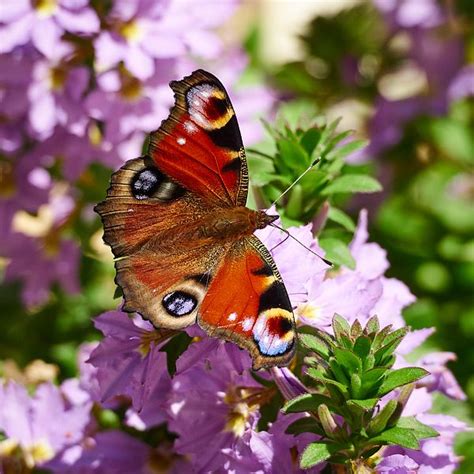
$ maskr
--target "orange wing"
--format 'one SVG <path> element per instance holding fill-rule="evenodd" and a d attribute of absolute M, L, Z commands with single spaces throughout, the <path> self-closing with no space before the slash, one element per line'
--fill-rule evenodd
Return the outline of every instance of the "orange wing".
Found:
<path fill-rule="evenodd" d="M 148 153 L 162 172 L 188 190 L 219 206 L 244 206 L 246 202 L 248 182 L 247 165 L 238 123 L 232 105 L 224 87 L 216 77 L 204 70 L 198 70 L 180 81 L 175 81 L 170 84 L 175 94 L 175 104 L 169 116 L 161 125 L 159 129 L 151 134 Z"/>
<path fill-rule="evenodd" d="M 252 356 L 254 369 L 279 365 L 286 365 L 293 357 L 296 345 L 296 335 L 294 318 L 290 301 L 279 273 L 269 252 L 257 238 L 253 236 L 235 243 L 222 260 L 222 263 L 212 279 L 199 311 L 198 322 L 211 336 L 218 336 L 236 343 L 250 352 Z"/>

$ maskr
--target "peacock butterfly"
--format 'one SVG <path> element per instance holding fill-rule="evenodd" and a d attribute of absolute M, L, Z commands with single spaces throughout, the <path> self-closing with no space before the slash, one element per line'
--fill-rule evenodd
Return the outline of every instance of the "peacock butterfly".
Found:
<path fill-rule="evenodd" d="M 104 225 L 104 240 L 111 248 L 115 257 L 116 282 L 123 290 L 125 311 L 139 313 L 159 328 L 183 329 L 196 321 L 210 335 L 234 342 L 251 353 L 254 369 L 288 364 L 295 352 L 296 336 L 294 317 L 288 295 L 277 268 L 269 252 L 253 232 L 274 222 L 278 217 L 245 207 L 248 187 L 247 163 L 237 120 L 226 90 L 216 77 L 204 70 L 198 70 L 180 81 L 173 81 L 170 85 L 175 94 L 175 105 L 158 130 L 150 134 L 147 156 L 130 160 L 112 176 L 106 199 L 95 207 Z"/>

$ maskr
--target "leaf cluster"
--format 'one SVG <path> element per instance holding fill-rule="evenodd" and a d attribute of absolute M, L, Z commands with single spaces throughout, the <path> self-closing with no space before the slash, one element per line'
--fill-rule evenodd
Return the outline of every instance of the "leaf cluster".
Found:
<path fill-rule="evenodd" d="M 402 411 L 414 387 L 414 382 L 429 374 L 426 370 L 416 367 L 393 369 L 395 351 L 409 330 L 405 327 L 393 331 L 390 325 L 380 330 L 378 318 L 373 316 L 363 328 L 357 319 L 351 326 L 340 315 L 335 315 L 332 324 L 334 337 L 320 330 L 306 331 L 299 336 L 305 352 L 306 371 L 312 391 L 287 402 L 284 408 L 285 413 L 305 413 L 311 415 L 299 419 L 288 427 L 287 433 L 297 434 L 307 432 L 319 435 L 321 440 L 309 444 L 303 453 L 300 462 L 302 468 L 309 468 L 323 461 L 346 464 L 356 461 L 366 461 L 384 445 L 393 444 L 412 449 L 419 449 L 419 440 L 438 435 L 434 429 L 421 423 L 414 417 L 402 417 Z M 381 398 L 400 388 L 397 394 L 393 394 L 381 403 Z"/>
<path fill-rule="evenodd" d="M 311 221 L 326 203 L 333 203 L 337 196 L 360 192 L 369 193 L 380 191 L 381 187 L 379 183 L 365 172 L 345 164 L 345 157 L 367 145 L 365 140 L 351 139 L 352 131 L 337 131 L 340 118 L 330 123 L 318 123 L 317 119 L 304 126 L 300 124 L 292 126 L 287 122 L 275 128 L 265 125 L 274 142 L 275 148 L 274 156 L 251 149 L 249 159 L 254 184 L 260 186 L 267 205 L 276 200 L 283 218 L 287 224 L 299 224 Z M 350 217 L 332 205 L 329 218 L 351 232 L 354 226 Z M 285 192 L 284 196 L 280 197 Z"/>

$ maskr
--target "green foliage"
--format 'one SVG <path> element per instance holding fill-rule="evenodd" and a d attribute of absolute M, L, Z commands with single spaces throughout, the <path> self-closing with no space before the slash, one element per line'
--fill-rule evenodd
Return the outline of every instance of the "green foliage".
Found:
<path fill-rule="evenodd" d="M 373 193 L 381 190 L 380 184 L 373 178 L 345 164 L 345 157 L 366 145 L 364 140 L 349 140 L 352 132 L 336 132 L 339 120 L 329 123 L 318 123 L 318 120 L 314 120 L 304 127 L 298 125 L 292 126 L 286 121 L 274 129 L 267 124 L 266 127 L 273 140 L 274 152 L 269 154 L 254 150 L 249 152 L 249 162 L 254 182 L 260 186 L 266 205 L 276 200 L 282 217 L 286 223 L 299 224 L 311 221 L 321 210 L 324 205 L 329 203 L 331 211 L 331 220 L 346 229 L 354 228 L 350 218 L 335 206 L 339 194 L 347 195 L 353 193 Z"/>
<path fill-rule="evenodd" d="M 407 332 L 406 328 L 395 330 L 388 326 L 380 330 L 377 317 L 371 318 L 364 329 L 357 320 L 351 326 L 340 315 L 335 315 L 332 324 L 334 337 L 319 330 L 301 333 L 301 344 L 306 355 L 307 373 L 313 391 L 288 401 L 284 407 L 286 413 L 306 413 L 311 416 L 297 420 L 288 427 L 287 432 L 293 434 L 308 432 L 321 435 L 321 440 L 308 445 L 302 455 L 300 462 L 301 468 L 309 468 L 323 461 L 350 466 L 370 465 L 369 458 L 382 446 L 392 444 L 419 450 L 419 440 L 439 435 L 436 431 L 412 417 L 401 417 L 401 413 L 417 381 L 429 373 L 425 370 L 416 366 L 393 370 L 394 352 Z M 390 400 L 382 406 L 380 398 L 394 391 Z M 337 422 L 335 416 L 342 417 L 342 422 Z"/>

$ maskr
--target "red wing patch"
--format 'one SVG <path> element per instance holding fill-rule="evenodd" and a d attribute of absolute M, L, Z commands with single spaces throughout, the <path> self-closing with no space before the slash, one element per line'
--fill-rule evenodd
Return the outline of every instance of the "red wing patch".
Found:
<path fill-rule="evenodd" d="M 257 238 L 253 236 L 235 244 L 224 258 L 220 267 L 213 278 L 199 311 L 198 322 L 211 336 L 215 335 L 234 342 L 251 352 L 255 369 L 277 365 L 285 365 L 293 358 L 295 347 L 295 324 L 290 302 L 281 278 L 269 253 Z"/>
<path fill-rule="evenodd" d="M 244 206 L 246 201 L 248 180 L 246 158 L 236 117 L 230 100 L 223 86 L 218 79 L 208 72 L 198 70 L 182 80 L 170 83 L 175 95 L 175 104 L 168 119 L 163 122 L 158 130 L 150 135 L 149 155 L 162 172 L 180 184 L 186 189 L 215 204 L 231 206 Z"/>

